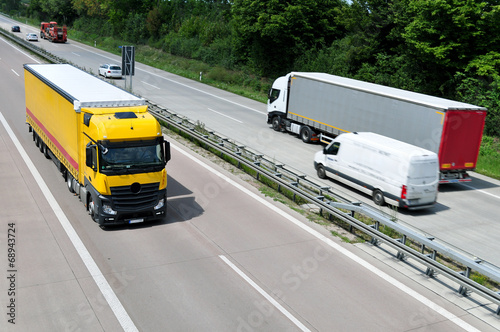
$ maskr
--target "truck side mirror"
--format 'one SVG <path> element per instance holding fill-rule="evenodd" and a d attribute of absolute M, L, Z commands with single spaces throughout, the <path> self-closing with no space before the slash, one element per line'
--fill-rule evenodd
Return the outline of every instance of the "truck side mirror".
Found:
<path fill-rule="evenodd" d="M 86 166 L 91 168 L 95 171 L 97 171 L 96 154 L 96 147 L 94 146 L 87 146 L 86 149 L 86 158 L 85 163 L 86 161 Z"/>
<path fill-rule="evenodd" d="M 164 143 L 165 155 L 165 163 L 167 163 L 171 158 L 170 142 L 169 141 L 165 141 Z"/>

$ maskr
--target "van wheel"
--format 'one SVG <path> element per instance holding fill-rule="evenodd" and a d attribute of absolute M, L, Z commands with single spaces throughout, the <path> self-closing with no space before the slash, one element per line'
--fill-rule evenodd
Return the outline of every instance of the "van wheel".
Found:
<path fill-rule="evenodd" d="M 325 169 L 323 165 L 318 165 L 317 168 L 317 173 L 318 177 L 322 179 L 326 179 L 326 173 Z"/>
<path fill-rule="evenodd" d="M 303 126 L 301 129 L 300 134 L 300 136 L 303 142 L 308 143 L 310 143 L 311 139 L 311 138 L 313 134 L 312 130 L 307 126 Z"/>
<path fill-rule="evenodd" d="M 272 126 L 275 131 L 281 131 L 281 117 L 277 116 L 274 116 L 272 120 Z"/>
<path fill-rule="evenodd" d="M 377 189 L 373 191 L 373 200 L 375 204 L 380 206 L 384 205 L 385 202 L 383 192 Z"/>

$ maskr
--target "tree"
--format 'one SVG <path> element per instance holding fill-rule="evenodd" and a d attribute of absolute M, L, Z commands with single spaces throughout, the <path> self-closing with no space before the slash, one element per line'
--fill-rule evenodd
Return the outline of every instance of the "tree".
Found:
<path fill-rule="evenodd" d="M 286 2 L 278 0 L 265 0 L 257 1 L 235 0 L 232 7 L 232 12 L 236 38 L 235 50 L 243 60 L 262 75 L 276 75 L 291 70 L 296 58 L 309 49 L 330 44 L 342 34 L 338 22 L 339 10 L 342 0 L 291 0 Z"/>

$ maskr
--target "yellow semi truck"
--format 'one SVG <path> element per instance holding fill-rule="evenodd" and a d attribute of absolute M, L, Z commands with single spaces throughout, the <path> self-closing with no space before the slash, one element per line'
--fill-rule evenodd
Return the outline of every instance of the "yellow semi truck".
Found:
<path fill-rule="evenodd" d="M 65 178 L 69 191 L 78 196 L 87 209 L 92 219 L 100 225 L 108 225 L 143 222 L 161 218 L 166 214 L 166 196 L 167 176 L 165 167 L 170 158 L 170 144 L 164 138 L 158 121 L 148 112 L 145 100 L 140 98 L 68 64 L 24 64 L 25 82 L 26 120 L 35 143 L 46 157 L 52 159 Z"/>

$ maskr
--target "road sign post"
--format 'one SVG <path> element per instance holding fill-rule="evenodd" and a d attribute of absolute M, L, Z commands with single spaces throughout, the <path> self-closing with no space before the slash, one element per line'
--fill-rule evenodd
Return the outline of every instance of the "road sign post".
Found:
<path fill-rule="evenodd" d="M 125 89 L 127 89 L 126 76 L 130 76 L 130 90 L 132 93 L 132 77 L 135 73 L 135 50 L 134 46 L 119 46 L 122 50 L 122 75 L 125 76 Z"/>

